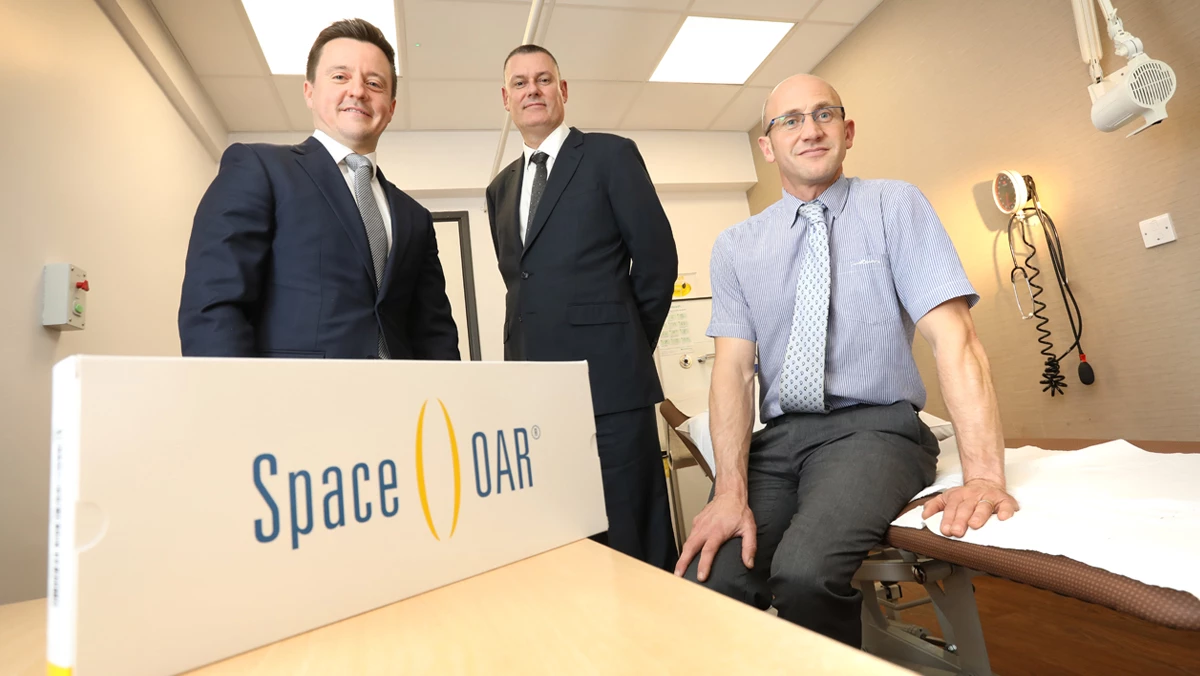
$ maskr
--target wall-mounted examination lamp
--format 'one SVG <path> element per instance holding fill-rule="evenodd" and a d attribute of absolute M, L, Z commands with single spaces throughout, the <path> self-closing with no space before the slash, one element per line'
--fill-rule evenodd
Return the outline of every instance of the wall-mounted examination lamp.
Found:
<path fill-rule="evenodd" d="M 1128 58 L 1128 65 L 1105 77 L 1099 62 L 1103 52 L 1101 47 L 1093 0 L 1072 0 L 1075 20 L 1082 58 L 1088 66 L 1093 82 L 1088 89 L 1092 101 L 1091 118 L 1095 127 L 1104 132 L 1111 132 L 1125 125 L 1136 116 L 1141 115 L 1144 121 L 1143 125 L 1126 136 L 1130 138 L 1167 118 L 1166 105 L 1176 91 L 1176 76 L 1168 64 L 1151 58 L 1145 54 L 1141 40 L 1125 31 L 1110 0 L 1096 0 L 1103 12 L 1109 35 L 1114 43 L 1114 54 Z"/>

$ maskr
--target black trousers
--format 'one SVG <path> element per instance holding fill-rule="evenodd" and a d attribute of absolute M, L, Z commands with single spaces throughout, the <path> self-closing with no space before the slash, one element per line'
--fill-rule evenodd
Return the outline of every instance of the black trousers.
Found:
<path fill-rule="evenodd" d="M 665 474 L 658 439 L 656 414 L 653 405 L 628 411 L 596 416 L 595 422 L 609 529 L 593 539 L 632 557 L 666 570 L 673 570 L 678 557 L 671 521 Z"/>
<path fill-rule="evenodd" d="M 861 595 L 852 585 L 852 578 L 871 548 L 881 543 L 888 527 L 911 498 L 934 480 L 938 450 L 937 440 L 908 403 L 885 406 L 861 406 L 836 410 L 828 414 L 789 414 L 773 420 L 751 440 L 748 467 L 748 501 L 757 526 L 757 548 L 753 570 L 747 570 L 741 560 L 742 538 L 731 539 L 718 550 L 705 586 L 763 609 L 773 604 L 780 617 L 857 648 L 861 648 Z M 699 558 L 697 554 L 684 577 L 696 581 Z"/>

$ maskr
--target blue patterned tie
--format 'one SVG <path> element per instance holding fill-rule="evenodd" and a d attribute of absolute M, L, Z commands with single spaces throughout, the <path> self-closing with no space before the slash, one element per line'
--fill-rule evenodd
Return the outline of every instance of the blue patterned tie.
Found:
<path fill-rule="evenodd" d="M 808 221 L 808 251 L 798 276 L 793 319 L 780 380 L 779 393 L 781 407 L 784 412 L 824 413 L 828 411 L 825 401 L 824 383 L 830 292 L 830 261 L 828 231 L 823 205 L 817 200 L 801 205 L 798 213 Z"/>
<path fill-rule="evenodd" d="M 388 255 L 388 244 L 384 221 L 372 189 L 373 169 L 369 159 L 364 156 L 351 153 L 345 157 L 346 164 L 353 172 L 355 191 L 355 200 L 364 224 L 372 257 L 377 292 L 380 289 L 385 272 Z M 382 329 L 378 335 L 378 356 L 382 359 L 389 359 L 390 355 Z"/>

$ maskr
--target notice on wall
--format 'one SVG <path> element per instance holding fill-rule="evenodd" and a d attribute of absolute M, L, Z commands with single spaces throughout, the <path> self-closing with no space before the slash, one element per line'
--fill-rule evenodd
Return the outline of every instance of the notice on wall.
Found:
<path fill-rule="evenodd" d="M 658 348 L 662 355 L 679 354 L 690 350 L 694 342 L 691 332 L 687 305 L 679 303 L 673 303 L 659 340 Z"/>

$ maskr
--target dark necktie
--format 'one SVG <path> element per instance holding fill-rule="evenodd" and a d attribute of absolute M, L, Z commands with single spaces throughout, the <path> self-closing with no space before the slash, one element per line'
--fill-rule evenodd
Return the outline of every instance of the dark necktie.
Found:
<path fill-rule="evenodd" d="M 530 160 L 536 167 L 528 212 L 528 218 L 522 229 L 522 243 L 524 243 L 528 231 L 535 219 L 537 208 L 546 186 L 548 174 L 547 168 L 548 154 L 538 150 L 532 154 Z"/>

